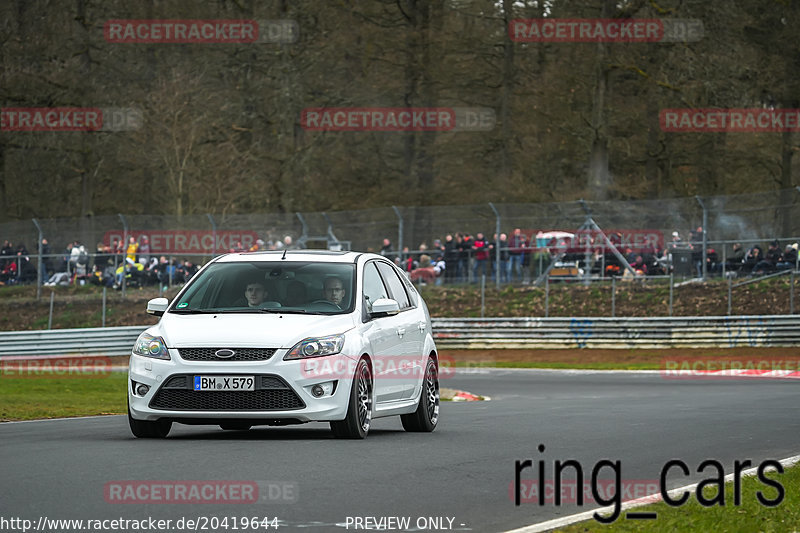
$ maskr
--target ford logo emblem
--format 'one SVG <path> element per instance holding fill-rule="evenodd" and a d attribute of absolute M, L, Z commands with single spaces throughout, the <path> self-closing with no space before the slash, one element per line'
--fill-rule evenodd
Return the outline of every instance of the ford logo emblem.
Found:
<path fill-rule="evenodd" d="M 232 357 L 236 354 L 233 350 L 229 349 L 220 349 L 215 352 L 215 354 L 218 358 L 227 359 Z"/>

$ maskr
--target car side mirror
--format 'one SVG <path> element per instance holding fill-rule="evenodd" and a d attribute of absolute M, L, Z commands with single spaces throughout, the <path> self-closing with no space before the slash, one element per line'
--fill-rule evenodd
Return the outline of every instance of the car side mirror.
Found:
<path fill-rule="evenodd" d="M 165 312 L 169 304 L 169 299 L 161 297 L 149 300 L 147 306 L 147 313 L 157 316 L 162 316 Z"/>
<path fill-rule="evenodd" d="M 399 306 L 398 302 L 392 299 L 382 298 L 373 302 L 371 310 L 371 316 L 375 318 L 383 316 L 396 315 L 399 311 Z"/>

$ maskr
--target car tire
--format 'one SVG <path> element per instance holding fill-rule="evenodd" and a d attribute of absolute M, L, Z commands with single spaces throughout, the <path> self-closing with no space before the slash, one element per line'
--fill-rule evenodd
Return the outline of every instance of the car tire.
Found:
<path fill-rule="evenodd" d="M 169 434 L 172 424 L 172 420 L 144 421 L 134 419 L 131 414 L 130 408 L 128 405 L 128 418 L 130 429 L 134 436 L 138 438 L 164 438 Z"/>
<path fill-rule="evenodd" d="M 429 356 L 423 380 L 423 385 L 418 405 L 415 412 L 407 415 L 401 415 L 401 421 L 405 430 L 411 432 L 432 432 L 438 423 L 440 403 L 438 375 L 438 368 L 434 357 Z"/>
<path fill-rule="evenodd" d="M 246 431 L 251 429 L 252 425 L 248 424 L 236 423 L 222 423 L 219 425 L 222 430 L 235 430 Z"/>
<path fill-rule="evenodd" d="M 362 439 L 366 437 L 371 423 L 373 402 L 373 382 L 371 369 L 365 357 L 361 358 L 356 368 L 351 388 L 347 414 L 344 420 L 330 422 L 330 426 L 336 438 L 349 439 Z"/>

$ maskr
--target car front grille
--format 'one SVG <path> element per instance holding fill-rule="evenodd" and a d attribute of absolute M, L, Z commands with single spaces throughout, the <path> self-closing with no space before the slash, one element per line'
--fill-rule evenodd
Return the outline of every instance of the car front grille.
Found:
<path fill-rule="evenodd" d="M 256 375 L 255 391 L 193 391 L 193 375 L 177 375 L 169 378 L 155 394 L 149 405 L 152 409 L 187 411 L 276 411 L 301 409 L 305 407 L 304 402 L 281 377 L 270 375 Z"/>
<path fill-rule="evenodd" d="M 214 361 L 218 362 L 239 361 L 264 361 L 269 359 L 278 351 L 274 348 L 230 348 L 234 353 L 233 357 L 225 358 L 221 358 L 216 355 L 217 351 L 228 348 L 179 348 L 178 350 L 181 358 L 190 361 Z"/>

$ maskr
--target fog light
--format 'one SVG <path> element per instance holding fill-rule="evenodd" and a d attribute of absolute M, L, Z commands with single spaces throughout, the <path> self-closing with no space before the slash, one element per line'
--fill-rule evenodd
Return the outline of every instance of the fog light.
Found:
<path fill-rule="evenodd" d="M 324 390 L 322 386 L 318 385 L 314 385 L 311 390 L 312 395 L 317 398 L 323 396 L 325 391 Z"/>
<path fill-rule="evenodd" d="M 149 390 L 149 386 L 148 386 L 144 384 L 138 384 L 138 385 L 135 390 L 137 395 L 144 397 L 147 394 Z"/>

